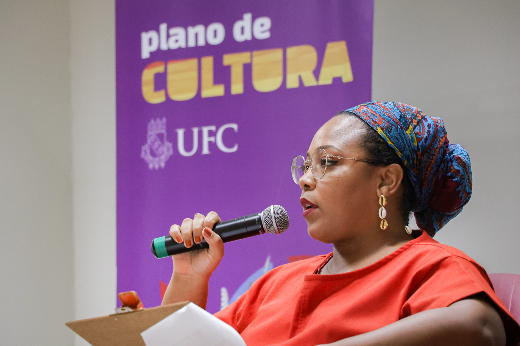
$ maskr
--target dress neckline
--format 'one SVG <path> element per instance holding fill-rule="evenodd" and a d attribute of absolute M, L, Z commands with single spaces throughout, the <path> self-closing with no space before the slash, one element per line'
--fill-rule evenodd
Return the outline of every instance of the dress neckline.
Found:
<path fill-rule="evenodd" d="M 421 235 L 418 237 L 409 241 L 399 248 L 393 252 L 373 263 L 367 266 L 348 272 L 336 274 L 321 274 L 321 272 L 327 263 L 331 260 L 333 256 L 333 252 L 329 253 L 323 260 L 317 268 L 313 271 L 312 275 L 318 275 L 321 277 L 329 277 L 350 276 L 354 275 L 355 276 L 362 272 L 374 270 L 378 268 L 391 260 L 415 244 L 422 241 L 426 238 L 429 238 L 428 234 L 423 231 Z"/>

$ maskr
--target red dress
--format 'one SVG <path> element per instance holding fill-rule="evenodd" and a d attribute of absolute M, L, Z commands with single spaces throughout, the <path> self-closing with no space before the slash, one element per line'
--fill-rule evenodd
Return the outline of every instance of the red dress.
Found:
<path fill-rule="evenodd" d="M 407 243 L 393 253 L 362 269 L 335 275 L 316 275 L 317 270 L 325 264 L 333 254 L 319 256 L 281 266 L 271 270 L 254 283 L 249 290 L 235 302 L 214 315 L 238 330 L 248 346 L 275 346 L 303 346 L 329 343 L 377 329 L 421 311 L 448 306 L 455 302 L 473 295 L 483 292 L 494 302 L 504 322 L 509 343 L 519 338 L 520 328 L 491 288 L 489 279 L 483 268 L 459 250 L 439 243 L 423 232 L 421 236 Z"/>

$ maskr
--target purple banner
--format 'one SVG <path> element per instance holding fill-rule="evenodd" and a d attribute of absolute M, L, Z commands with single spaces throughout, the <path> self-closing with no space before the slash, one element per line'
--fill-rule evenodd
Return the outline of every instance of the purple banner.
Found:
<path fill-rule="evenodd" d="M 216 211 L 225 220 L 260 212 L 272 204 L 282 205 L 289 212 L 290 228 L 281 235 L 264 235 L 225 244 L 226 254 L 210 281 L 208 311 L 214 312 L 233 301 L 267 270 L 304 256 L 330 252 L 332 247 L 313 240 L 308 236 L 299 201 L 300 189 L 291 179 L 290 164 L 293 156 L 305 154 L 316 130 L 338 111 L 370 100 L 374 2 L 365 0 L 247 1 L 127 1 L 116 1 L 117 156 L 117 250 L 118 292 L 136 290 L 147 308 L 161 303 L 161 288 L 169 282 L 172 271 L 171 258 L 157 260 L 149 250 L 153 238 L 167 235 L 171 225 L 195 214 Z"/>

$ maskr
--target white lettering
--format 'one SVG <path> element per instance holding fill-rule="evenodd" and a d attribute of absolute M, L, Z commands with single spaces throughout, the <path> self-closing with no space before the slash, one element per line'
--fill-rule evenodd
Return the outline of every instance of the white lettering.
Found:
<path fill-rule="evenodd" d="M 164 23 L 159 26 L 160 48 L 160 49 L 164 51 L 164 50 L 168 50 L 167 37 L 167 23 Z"/>
<path fill-rule="evenodd" d="M 223 42 L 225 35 L 225 31 L 224 26 L 220 23 L 212 23 L 207 27 L 206 34 L 206 40 L 209 44 L 213 45 L 217 45 Z"/>
<path fill-rule="evenodd" d="M 271 21 L 269 17 L 260 17 L 255 20 L 253 24 L 253 34 L 256 39 L 266 39 L 270 37 L 270 33 L 269 30 L 271 26 Z"/>
<path fill-rule="evenodd" d="M 168 28 L 168 23 L 160 23 L 158 31 L 152 30 L 141 33 L 141 58 L 145 59 L 149 58 L 151 54 L 159 49 L 163 51 L 189 47 L 205 46 L 207 41 L 208 44 L 215 45 L 221 44 L 225 38 L 225 28 L 222 23 L 216 22 L 210 24 L 206 27 L 201 24 L 193 26 Z M 252 39 L 253 25 L 254 27 L 254 35 L 259 39 L 269 38 L 271 23 L 268 17 L 258 18 L 252 26 L 252 15 L 249 13 L 243 15 L 243 19 L 236 22 L 234 26 L 235 39 L 239 42 Z"/>
<path fill-rule="evenodd" d="M 158 49 L 159 41 L 158 33 L 156 31 L 152 30 L 150 31 L 141 33 L 141 55 L 142 59 L 146 59 L 150 57 L 150 52 L 154 52 Z"/>
<path fill-rule="evenodd" d="M 236 22 L 235 23 L 233 27 L 233 34 L 234 38 L 237 42 L 241 42 L 252 39 L 251 25 L 252 21 L 252 15 L 251 13 L 247 13 L 243 15 L 243 19 Z"/>
<path fill-rule="evenodd" d="M 202 25 L 197 25 L 193 27 L 188 27 L 188 47 L 203 46 L 205 45 L 205 27 Z"/>
<path fill-rule="evenodd" d="M 234 130 L 236 132 L 238 131 L 238 127 L 237 124 L 231 123 L 230 124 L 226 124 L 220 127 L 217 132 L 216 135 L 216 143 L 218 148 L 223 152 L 227 153 L 236 152 L 239 145 L 235 143 L 234 147 L 229 148 L 225 146 L 222 139 L 223 135 L 225 129 L 230 128 Z"/>
<path fill-rule="evenodd" d="M 186 46 L 186 32 L 184 28 L 180 27 L 176 27 L 174 28 L 170 28 L 169 30 L 169 34 L 170 36 L 168 40 L 168 45 L 170 49 L 185 48 Z"/>
<path fill-rule="evenodd" d="M 191 151 L 190 152 L 186 152 L 184 144 L 184 133 L 185 129 L 178 129 L 176 130 L 178 138 L 178 149 L 179 153 L 183 156 L 191 156 L 195 154 L 198 148 L 198 132 L 199 128 L 198 127 L 194 127 L 193 129 L 192 127 L 193 137 L 193 146 Z"/>
<path fill-rule="evenodd" d="M 213 131 L 213 133 L 216 129 L 216 127 L 214 126 L 205 126 L 201 128 L 202 130 L 202 154 L 210 154 L 209 149 L 209 142 L 211 142 L 215 143 L 215 137 L 209 137 L 209 131 Z"/>

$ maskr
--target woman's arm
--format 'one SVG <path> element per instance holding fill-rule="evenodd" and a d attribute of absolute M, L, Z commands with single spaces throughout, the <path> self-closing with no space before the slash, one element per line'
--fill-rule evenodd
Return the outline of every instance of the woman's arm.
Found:
<path fill-rule="evenodd" d="M 328 345 L 341 346 L 362 346 L 397 345 L 402 346 L 415 345 L 428 346 L 433 345 L 452 346 L 472 346 L 489 345 L 504 346 L 506 342 L 505 330 L 501 319 L 497 311 L 484 300 L 474 297 L 456 302 L 448 307 L 429 310 L 418 313 L 376 330 L 339 341 Z"/>
<path fill-rule="evenodd" d="M 162 305 L 170 304 L 183 301 L 189 301 L 204 309 L 206 308 L 208 292 L 208 286 L 209 278 L 200 277 L 202 278 L 192 277 L 187 275 L 179 274 L 174 271 L 172 277 L 163 297 Z"/>
<path fill-rule="evenodd" d="M 193 251 L 173 256 L 173 271 L 171 279 L 163 298 L 162 305 L 185 301 L 190 301 L 205 309 L 207 301 L 209 278 L 218 265 L 224 254 L 224 247 L 223 242 L 219 235 L 211 230 L 215 224 L 220 221 L 218 214 L 211 212 L 206 216 L 197 213 L 193 219 L 185 219 L 181 225 L 173 225 L 170 230 L 170 236 L 179 243 L 183 241 L 186 247 L 191 247 L 194 243 L 200 243 L 204 238 L 210 247 L 208 249 Z"/>

